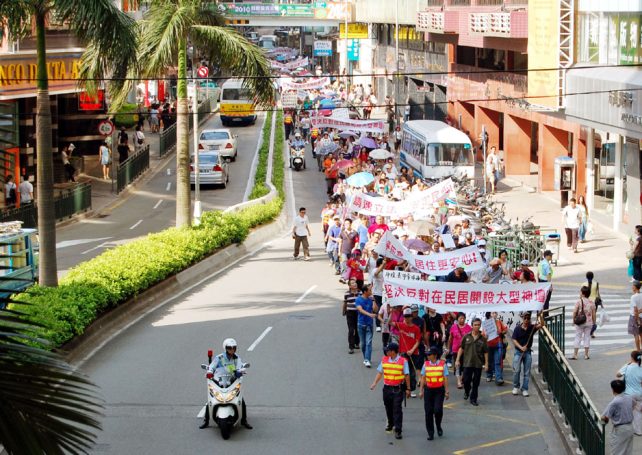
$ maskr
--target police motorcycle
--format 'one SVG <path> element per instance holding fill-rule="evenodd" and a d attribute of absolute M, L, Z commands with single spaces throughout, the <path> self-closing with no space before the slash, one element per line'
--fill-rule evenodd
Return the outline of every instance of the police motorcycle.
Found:
<path fill-rule="evenodd" d="M 208 414 L 220 429 L 222 438 L 226 440 L 230 438 L 231 432 L 233 428 L 238 427 L 247 416 L 243 415 L 245 408 L 243 405 L 243 391 L 242 387 L 243 377 L 250 366 L 250 363 L 243 363 L 241 368 L 233 372 L 223 371 L 219 368 L 212 371 L 208 368 L 212 362 L 213 354 L 212 350 L 208 350 L 207 354 L 208 358 L 208 364 L 201 364 L 201 368 L 206 370 L 206 378 L 208 393 L 207 404 L 203 407 L 198 415 L 199 418 L 203 418 Z"/>
<path fill-rule="evenodd" d="M 300 133 L 297 132 L 295 135 L 295 139 L 290 145 L 290 168 L 293 168 L 297 171 L 299 171 L 306 168 L 305 157 L 305 144 L 302 140 Z"/>

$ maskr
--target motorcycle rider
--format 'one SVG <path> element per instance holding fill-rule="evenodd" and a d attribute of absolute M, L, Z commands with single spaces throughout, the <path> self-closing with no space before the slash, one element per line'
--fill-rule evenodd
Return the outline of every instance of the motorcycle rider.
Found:
<path fill-rule="evenodd" d="M 293 139 L 290 144 L 290 148 L 296 150 L 301 149 L 305 149 L 305 142 L 302 138 L 301 133 L 297 131 L 295 135 L 294 141 Z M 292 156 L 290 159 L 290 167 L 292 167 Z"/>
<path fill-rule="evenodd" d="M 236 339 L 229 338 L 224 340 L 223 344 L 224 352 L 214 357 L 207 371 L 212 373 L 216 376 L 226 376 L 233 377 L 237 379 L 242 376 L 241 370 L 243 363 L 240 357 L 236 354 L 237 346 Z M 241 421 L 241 425 L 248 429 L 254 428 L 247 422 L 247 417 L 246 404 L 244 399 L 242 399 L 242 413 L 243 417 Z M 206 405 L 203 424 L 198 427 L 201 429 L 207 428 L 209 425 L 209 407 Z"/>

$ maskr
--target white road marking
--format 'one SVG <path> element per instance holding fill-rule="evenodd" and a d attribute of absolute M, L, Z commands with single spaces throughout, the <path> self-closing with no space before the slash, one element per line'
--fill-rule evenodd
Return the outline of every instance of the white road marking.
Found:
<path fill-rule="evenodd" d="M 312 285 L 309 289 L 305 291 L 305 293 L 300 296 L 295 302 L 297 304 L 304 300 L 307 296 L 310 293 L 318 286 L 316 285 Z"/>
<path fill-rule="evenodd" d="M 128 229 L 132 230 L 136 228 L 138 226 L 144 221 L 141 219 Z"/>
<path fill-rule="evenodd" d="M 104 238 L 82 239 L 69 240 L 63 241 L 56 243 L 56 249 L 64 248 L 66 247 L 84 244 L 86 243 L 99 242 L 105 240 L 111 239 L 113 237 L 104 237 Z"/>
<path fill-rule="evenodd" d="M 255 348 L 266 335 L 272 330 L 272 326 L 268 326 L 263 332 L 250 346 L 247 350 L 249 352 L 253 351 Z"/>
<path fill-rule="evenodd" d="M 81 252 L 81 255 L 84 255 L 98 249 L 105 247 L 108 244 L 105 242 L 102 243 L 96 246 L 85 251 Z"/>
<path fill-rule="evenodd" d="M 171 184 L 173 183 L 169 182 L 168 182 L 166 187 L 166 191 L 170 191 L 171 187 Z"/>
<path fill-rule="evenodd" d="M 157 209 L 163 201 L 162 199 L 160 200 L 154 205 L 153 209 Z"/>

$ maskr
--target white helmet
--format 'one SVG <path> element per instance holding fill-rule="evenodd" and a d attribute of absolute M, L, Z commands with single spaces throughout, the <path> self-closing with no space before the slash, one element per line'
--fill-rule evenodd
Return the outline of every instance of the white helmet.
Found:
<path fill-rule="evenodd" d="M 237 347 L 237 343 L 235 339 L 231 338 L 227 338 L 229 339 L 225 339 L 223 343 L 223 350 L 225 351 L 228 347 L 232 347 L 236 348 Z"/>

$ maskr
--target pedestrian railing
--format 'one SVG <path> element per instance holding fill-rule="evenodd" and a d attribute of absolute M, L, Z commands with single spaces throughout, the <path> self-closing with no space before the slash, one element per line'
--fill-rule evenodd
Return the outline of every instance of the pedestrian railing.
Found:
<path fill-rule="evenodd" d="M 544 247 L 544 238 L 539 234 L 531 233 L 527 231 L 514 231 L 506 235 L 488 236 L 487 250 L 491 254 L 487 257 L 499 257 L 500 251 L 505 250 L 509 259 L 514 265 L 518 265 L 522 260 L 527 259 L 532 265 L 541 259 Z"/>
<path fill-rule="evenodd" d="M 150 158 L 150 149 L 149 145 L 147 145 L 137 153 L 131 156 L 123 162 L 118 165 L 117 172 L 117 194 L 124 190 L 127 186 L 133 182 L 149 168 Z"/>
<path fill-rule="evenodd" d="M 564 417 L 566 423 L 570 428 L 580 447 L 586 455 L 605 455 L 605 427 L 600 418 L 600 414 L 566 359 L 564 352 L 555 340 L 559 335 L 559 327 L 556 329 L 558 315 L 554 315 L 551 321 L 551 328 L 558 331 L 556 335 L 552 333 L 548 326 L 544 326 L 539 332 L 538 355 L 538 367 L 549 391 L 553 394 L 554 400 Z"/>
<path fill-rule="evenodd" d="M 164 128 L 159 137 L 159 156 L 162 157 L 170 151 L 176 144 L 177 138 L 176 127 L 176 123 L 173 123 L 170 127 Z M 211 107 L 215 105 L 215 98 L 207 98 L 199 104 L 197 112 L 199 124 L 210 114 L 214 111 Z M 193 116 L 190 112 L 189 119 L 189 130 L 191 131 L 193 127 Z"/>
<path fill-rule="evenodd" d="M 54 208 L 56 221 L 61 221 L 68 218 L 91 209 L 91 185 L 87 183 L 76 184 L 72 189 L 65 190 L 60 194 L 54 198 Z M 0 212 L 0 222 L 15 221 L 21 221 L 24 228 L 37 228 L 38 220 L 37 203 L 31 204 L 24 204 L 19 207 L 12 207 L 5 209 Z"/>
<path fill-rule="evenodd" d="M 553 338 L 562 352 L 565 352 L 565 307 L 557 307 L 549 309 L 544 318 L 547 327 Z"/>

